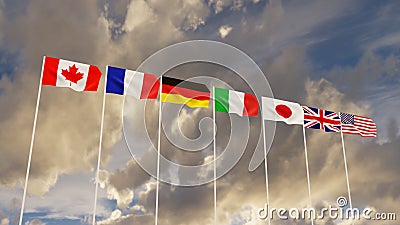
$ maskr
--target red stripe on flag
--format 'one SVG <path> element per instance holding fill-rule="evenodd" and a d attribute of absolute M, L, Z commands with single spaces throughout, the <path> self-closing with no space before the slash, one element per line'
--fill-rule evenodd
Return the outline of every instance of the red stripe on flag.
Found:
<path fill-rule="evenodd" d="M 361 128 L 361 127 L 356 125 L 342 124 L 342 132 L 346 134 L 357 134 L 363 137 L 376 137 L 377 130 L 375 129 L 367 129 Z"/>
<path fill-rule="evenodd" d="M 376 128 L 366 128 L 359 126 L 355 126 L 355 128 L 359 130 L 368 132 L 371 131 L 376 131 Z"/>
<path fill-rule="evenodd" d="M 257 99 L 254 95 L 245 93 L 244 100 L 244 109 L 243 116 L 257 116 L 258 114 L 258 103 Z"/>
<path fill-rule="evenodd" d="M 57 72 L 60 59 L 56 58 L 49 57 L 45 56 L 44 64 L 42 74 L 42 85 L 47 85 L 56 86 L 57 78 Z"/>
<path fill-rule="evenodd" d="M 322 123 L 327 123 L 331 125 L 339 125 L 341 124 L 340 120 L 333 120 L 322 116 L 324 115 L 322 114 L 321 113 L 319 117 L 310 115 L 304 115 L 304 119 L 310 120 L 314 120 L 318 121 Z"/>
<path fill-rule="evenodd" d="M 360 116 L 354 115 L 354 119 L 363 120 L 361 121 L 369 122 L 373 123 L 373 120 L 371 118 Z"/>
<path fill-rule="evenodd" d="M 361 127 L 369 129 L 376 129 L 376 125 L 369 125 L 363 124 L 356 122 L 353 124 L 358 127 Z"/>
<path fill-rule="evenodd" d="M 90 65 L 87 79 L 86 84 L 84 91 L 97 91 L 99 82 L 102 75 L 102 74 L 98 67 L 96 66 Z"/>
<path fill-rule="evenodd" d="M 160 83 L 156 76 L 155 76 L 151 74 L 144 74 L 143 81 L 142 89 L 141 92 L 140 99 L 157 99 L 159 88 Z"/>
<path fill-rule="evenodd" d="M 355 116 L 354 118 L 354 122 L 357 122 L 366 124 L 371 125 L 375 125 L 375 123 L 371 120 L 365 120 L 359 119 L 359 118 Z"/>

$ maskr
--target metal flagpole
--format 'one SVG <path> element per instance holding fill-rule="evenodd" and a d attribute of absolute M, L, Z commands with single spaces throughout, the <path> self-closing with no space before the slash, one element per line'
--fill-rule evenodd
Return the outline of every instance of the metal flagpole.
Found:
<path fill-rule="evenodd" d="M 158 219 L 159 201 L 159 185 L 160 165 L 160 155 L 161 135 L 161 129 L 162 109 L 162 75 L 160 78 L 159 97 L 159 117 L 158 130 L 159 128 L 158 135 L 158 147 L 157 154 L 157 171 L 156 190 L 156 198 L 155 217 L 155 225 L 159 224 L 158 223 Z"/>
<path fill-rule="evenodd" d="M 102 145 L 104 118 L 105 111 L 106 95 L 107 76 L 108 74 L 108 66 L 106 69 L 106 74 L 104 84 L 103 100 L 102 105 L 101 124 L 100 129 L 99 148 L 98 155 L 97 166 L 95 182 L 95 192 L 94 207 L 93 212 L 92 225 L 95 225 L 96 216 L 97 198 L 98 194 L 99 174 L 101 159 Z"/>
<path fill-rule="evenodd" d="M 40 101 L 41 95 L 42 85 L 43 71 L 44 67 L 45 57 L 43 57 L 42 69 L 40 78 L 38 91 L 37 98 L 36 107 L 32 132 L 28 160 L 27 166 L 26 173 L 24 188 L 22 202 L 21 208 L 19 221 L 19 225 L 22 225 L 25 203 L 26 199 L 27 187 L 29 179 L 30 169 L 31 164 L 33 147 L 35 136 L 37 121 L 39 105 L 40 105 Z"/>
<path fill-rule="evenodd" d="M 213 144 L 214 163 L 213 167 L 214 165 L 214 225 L 218 224 L 217 223 L 217 191 L 216 172 L 216 125 L 215 101 L 215 87 L 213 87 L 212 98 L 211 98 L 213 102 L 213 139 L 214 137 Z"/>
<path fill-rule="evenodd" d="M 312 207 L 312 203 L 311 192 L 310 184 L 309 167 L 308 160 L 307 147 L 306 136 L 304 124 L 303 125 L 303 137 L 304 141 L 305 159 L 306 163 L 307 181 L 308 186 L 309 202 L 309 207 Z M 311 224 L 314 225 L 314 220 L 312 215 L 310 215 L 311 219 Z"/>
<path fill-rule="evenodd" d="M 348 170 L 347 163 L 345 148 L 344 142 L 344 138 L 342 130 L 341 131 L 341 136 L 342 146 L 344 161 L 345 170 L 347 186 L 349 202 L 349 206 L 351 210 L 352 208 L 352 203 L 350 187 L 349 180 Z M 352 225 L 354 225 L 354 220 L 352 217 Z"/>
<path fill-rule="evenodd" d="M 266 192 L 266 196 L 267 200 L 266 200 L 268 208 L 270 207 L 269 204 L 269 190 L 268 173 L 267 150 L 266 148 L 267 144 L 266 145 L 266 140 L 265 123 L 264 116 L 262 113 L 262 117 L 261 119 L 263 136 L 264 146 L 264 157 L 265 175 Z M 265 209 L 267 210 L 268 221 L 268 225 L 270 225 L 271 221 L 271 215 L 269 215 L 269 209 Z"/>

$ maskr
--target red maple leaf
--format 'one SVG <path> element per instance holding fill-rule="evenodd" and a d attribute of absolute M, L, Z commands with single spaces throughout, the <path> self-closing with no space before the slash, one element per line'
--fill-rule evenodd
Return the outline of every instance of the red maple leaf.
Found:
<path fill-rule="evenodd" d="M 76 84 L 77 84 L 77 82 L 83 78 L 84 74 L 85 73 L 78 72 L 78 69 L 75 64 L 73 66 L 69 66 L 69 68 L 67 69 L 62 69 L 61 75 L 62 74 L 65 78 L 65 79 Z"/>

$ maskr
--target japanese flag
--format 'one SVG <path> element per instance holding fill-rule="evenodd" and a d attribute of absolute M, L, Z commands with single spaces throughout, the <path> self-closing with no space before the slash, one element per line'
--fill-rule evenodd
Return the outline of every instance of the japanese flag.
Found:
<path fill-rule="evenodd" d="M 91 65 L 76 62 L 55 58 L 45 56 L 44 58 L 42 74 L 42 85 L 48 85 L 60 87 L 67 87 L 72 89 L 76 91 L 97 91 L 98 85 L 102 74 L 98 67 Z"/>
<path fill-rule="evenodd" d="M 278 121 L 282 121 L 288 124 L 296 124 L 303 125 L 304 121 L 304 112 L 301 106 L 297 103 L 290 102 L 271 98 L 266 97 L 262 97 L 262 111 L 263 119 L 266 120 Z"/>

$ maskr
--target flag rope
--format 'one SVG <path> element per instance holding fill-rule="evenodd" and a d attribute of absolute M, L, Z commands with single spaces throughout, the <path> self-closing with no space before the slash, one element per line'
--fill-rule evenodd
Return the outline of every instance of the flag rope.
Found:
<path fill-rule="evenodd" d="M 307 147 L 306 136 L 305 127 L 303 123 L 303 138 L 304 142 L 305 158 L 306 164 L 307 182 L 308 188 L 309 202 L 309 206 L 311 209 L 312 205 L 312 200 L 311 193 L 310 182 L 309 167 L 308 158 Z M 311 219 L 311 224 L 314 225 L 314 220 L 312 216 Z"/>
<path fill-rule="evenodd" d="M 349 180 L 348 169 L 347 164 L 347 160 L 344 142 L 344 136 L 342 131 L 341 129 L 341 134 L 342 148 L 344 160 L 344 164 L 346 177 L 347 187 L 348 192 L 349 204 L 350 209 L 352 209 L 352 203 L 350 187 Z M 352 217 L 352 225 L 354 225 L 354 220 Z"/>
<path fill-rule="evenodd" d="M 95 192 L 94 203 L 92 221 L 92 225 L 95 225 L 96 221 L 97 200 L 98 194 L 99 178 L 99 174 L 101 159 L 102 145 L 104 122 L 105 109 L 106 99 L 106 88 L 107 82 L 108 66 L 106 69 L 106 73 L 104 83 L 103 101 L 102 104 L 101 123 L 100 128 L 99 147 L 98 155 L 96 172 L 95 185 Z"/>
<path fill-rule="evenodd" d="M 159 224 L 158 223 L 158 219 L 159 201 L 159 185 L 160 165 L 160 157 L 161 133 L 161 129 L 162 109 L 162 103 L 161 99 L 162 89 L 162 75 L 160 78 L 159 97 L 159 110 L 158 133 L 157 160 L 157 167 L 156 193 L 156 197 L 155 216 L 155 225 Z"/>
<path fill-rule="evenodd" d="M 262 120 L 261 118 L 262 124 L 263 139 L 264 145 L 264 157 L 265 175 L 266 195 L 267 200 L 266 198 L 267 205 L 269 208 L 269 189 L 268 174 L 267 151 L 266 146 L 267 146 L 266 142 L 266 138 L 265 125 L 264 115 L 262 115 Z M 271 221 L 271 216 L 267 211 L 268 220 L 268 225 L 270 225 Z M 268 212 L 268 209 L 266 209 L 267 210 Z"/>
<path fill-rule="evenodd" d="M 22 202 L 21 208 L 19 221 L 19 225 L 22 225 L 22 223 L 24 211 L 25 204 L 27 191 L 27 187 L 29 179 L 30 169 L 32 158 L 33 147 L 37 123 L 38 112 L 39 108 L 41 95 L 42 85 L 43 71 L 45 59 L 45 57 L 43 57 L 42 70 L 40 78 L 38 92 L 36 106 L 34 118 L 32 133 L 28 159 L 24 188 Z"/>
<path fill-rule="evenodd" d="M 213 102 L 213 139 L 214 137 L 213 144 L 213 149 L 214 165 L 213 163 L 214 169 L 214 225 L 218 224 L 217 223 L 217 191 L 216 172 L 216 122 L 215 103 L 215 86 L 212 93 L 213 95 L 211 99 Z"/>

